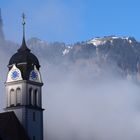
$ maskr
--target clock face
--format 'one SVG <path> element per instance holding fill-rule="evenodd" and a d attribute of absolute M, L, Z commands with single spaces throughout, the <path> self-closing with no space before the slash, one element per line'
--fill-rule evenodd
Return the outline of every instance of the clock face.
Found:
<path fill-rule="evenodd" d="M 15 79 L 16 81 L 17 77 L 18 79 L 20 74 L 18 70 L 13 70 L 11 74 L 11 77 L 14 81 Z"/>
<path fill-rule="evenodd" d="M 38 73 L 37 72 L 33 70 L 33 72 L 32 70 L 30 76 L 32 80 L 37 80 L 38 76 Z"/>

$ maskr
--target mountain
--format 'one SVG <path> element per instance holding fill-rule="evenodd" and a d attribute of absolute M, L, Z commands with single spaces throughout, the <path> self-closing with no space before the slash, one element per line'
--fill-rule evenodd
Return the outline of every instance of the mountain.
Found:
<path fill-rule="evenodd" d="M 63 52 L 65 49 L 66 48 L 64 43 L 55 42 L 53 43 L 49 43 L 45 41 L 43 41 L 39 39 L 35 38 L 32 38 L 27 41 L 28 47 L 32 49 L 35 54 L 40 57 L 45 59 L 47 62 L 52 63 L 60 63 L 58 62 L 62 61 L 63 57 Z"/>
<path fill-rule="evenodd" d="M 101 72 L 106 69 L 112 69 L 117 72 L 121 73 L 123 76 L 130 77 L 130 75 L 137 76 L 135 77 L 140 77 L 140 42 L 136 41 L 134 37 L 130 37 L 107 36 L 101 37 L 95 38 L 85 41 L 76 43 L 71 45 L 67 45 L 64 43 L 56 42 L 50 43 L 37 38 L 32 38 L 27 41 L 28 46 L 29 46 L 36 55 L 48 64 L 52 64 L 56 66 L 60 66 L 64 68 L 65 69 L 72 69 L 76 67 L 79 67 L 81 71 L 82 70 L 88 67 L 90 70 L 90 68 L 95 70 L 92 70 L 96 73 Z M 1 43 L 0 41 L 1 50 L 3 50 L 11 55 L 14 53 L 19 46 L 15 43 L 8 41 L 2 41 Z"/>
<path fill-rule="evenodd" d="M 79 43 L 76 43 L 72 45 L 68 45 L 68 47 L 66 44 L 57 42 L 51 43 L 46 42 L 36 38 L 31 39 L 27 42 L 29 46 L 33 50 L 35 54 L 42 57 L 47 61 L 50 63 L 53 63 L 57 65 L 64 64 L 62 63 L 68 62 L 72 64 L 79 63 L 83 62 L 84 64 L 86 63 L 93 62 L 93 64 L 101 64 L 105 63 L 115 65 L 122 71 L 126 74 L 126 73 L 137 74 L 140 70 L 140 43 L 137 41 L 132 37 L 125 37 L 109 36 L 105 36 L 107 37 L 98 38 L 94 38 L 90 40 Z"/>
<path fill-rule="evenodd" d="M 76 56 L 76 59 L 83 58 L 83 57 L 87 59 L 96 58 L 97 58 L 103 61 L 110 62 L 114 62 L 122 69 L 130 71 L 134 73 L 137 72 L 138 69 L 137 68 L 139 64 L 140 58 L 140 43 L 135 40 L 134 38 L 130 37 L 120 37 L 110 36 L 112 37 L 108 37 L 98 38 L 92 39 L 82 44 L 75 44 L 71 52 L 73 57 Z"/>

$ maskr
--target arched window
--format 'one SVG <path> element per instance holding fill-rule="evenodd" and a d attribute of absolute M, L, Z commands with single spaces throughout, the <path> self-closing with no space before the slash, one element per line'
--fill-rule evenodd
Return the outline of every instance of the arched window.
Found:
<path fill-rule="evenodd" d="M 38 90 L 36 89 L 34 93 L 34 105 L 37 106 L 38 106 Z"/>
<path fill-rule="evenodd" d="M 11 89 L 10 92 L 10 106 L 15 106 L 15 99 L 16 101 L 15 93 L 14 89 Z"/>
<path fill-rule="evenodd" d="M 31 87 L 29 90 L 29 105 L 33 105 L 32 99 L 33 93 L 33 89 Z"/>
<path fill-rule="evenodd" d="M 17 88 L 16 93 L 16 105 L 20 105 L 21 103 L 21 89 L 19 88 Z"/>

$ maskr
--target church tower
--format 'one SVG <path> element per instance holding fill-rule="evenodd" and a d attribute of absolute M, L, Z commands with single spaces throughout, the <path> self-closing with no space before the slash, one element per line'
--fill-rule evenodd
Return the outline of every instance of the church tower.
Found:
<path fill-rule="evenodd" d="M 30 138 L 32 140 L 43 140 L 43 118 L 42 97 L 42 87 L 43 85 L 40 72 L 40 66 L 39 62 L 37 58 L 26 45 L 25 36 L 25 16 L 23 13 L 23 38 L 21 47 L 17 50 L 17 51 L 11 58 L 8 65 L 9 70 L 7 75 L 7 79 L 5 84 L 6 92 L 6 106 L 5 110 L 8 112 L 10 111 L 14 111 L 14 112 Z"/>
<path fill-rule="evenodd" d="M 3 27 L 3 23 L 1 13 L 1 8 L 0 11 L 0 41 L 3 41 L 5 39 L 4 36 Z"/>

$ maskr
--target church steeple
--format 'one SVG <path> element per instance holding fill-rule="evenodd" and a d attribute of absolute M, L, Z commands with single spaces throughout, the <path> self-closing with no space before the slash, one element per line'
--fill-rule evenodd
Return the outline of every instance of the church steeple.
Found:
<path fill-rule="evenodd" d="M 40 65 L 38 59 L 29 49 L 26 44 L 25 37 L 25 16 L 23 13 L 22 17 L 23 19 L 22 23 L 23 27 L 23 38 L 21 47 L 18 50 L 11 58 L 9 62 L 8 67 L 9 69 L 5 86 L 6 86 L 6 111 L 14 111 L 14 112 L 30 138 L 30 140 L 43 140 L 43 116 L 42 99 L 42 87 L 43 85 L 40 70 Z"/>

